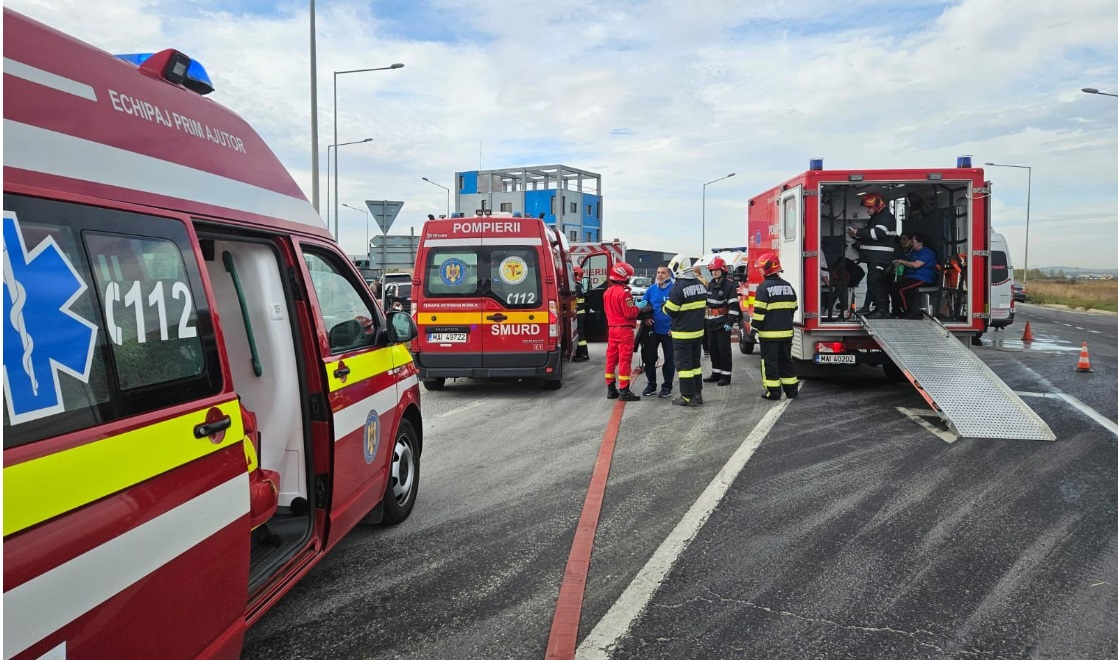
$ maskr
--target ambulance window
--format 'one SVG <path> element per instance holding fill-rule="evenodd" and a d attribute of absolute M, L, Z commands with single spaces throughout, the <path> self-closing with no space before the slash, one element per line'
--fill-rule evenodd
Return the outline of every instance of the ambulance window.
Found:
<path fill-rule="evenodd" d="M 470 248 L 436 248 L 428 251 L 424 271 L 423 284 L 425 296 L 442 298 L 449 297 L 476 297 L 478 293 L 478 251 Z"/>
<path fill-rule="evenodd" d="M 372 345 L 375 338 L 375 315 L 361 293 L 340 268 L 336 267 L 333 260 L 308 251 L 304 256 L 307 267 L 319 304 L 319 314 L 323 320 L 332 353 L 338 353 L 350 351 Z"/>
<path fill-rule="evenodd" d="M 197 376 L 205 370 L 205 361 L 197 330 L 197 315 L 194 302 L 197 297 L 184 274 L 183 258 L 177 246 L 172 241 L 111 234 L 87 233 L 85 238 L 97 290 L 102 296 L 106 325 L 120 386 L 125 391 Z"/>
<path fill-rule="evenodd" d="M 4 359 L 5 372 L 4 447 L 20 445 L 209 396 L 222 390 L 218 352 L 205 298 L 193 295 L 202 290 L 201 277 L 183 221 L 84 205 L 8 194 L 5 198 Z"/>
<path fill-rule="evenodd" d="M 797 239 L 797 232 L 799 221 L 797 210 L 797 199 L 793 196 L 789 196 L 783 200 L 782 217 L 783 215 L 783 235 L 785 242 Z"/>
<path fill-rule="evenodd" d="M 489 275 L 491 296 L 509 308 L 535 308 L 541 306 L 540 271 L 537 250 L 531 247 L 489 247 Z"/>
<path fill-rule="evenodd" d="M 996 286 L 1004 284 L 1010 280 L 1010 271 L 1007 257 L 1005 252 L 1000 250 L 991 250 L 991 284 Z"/>

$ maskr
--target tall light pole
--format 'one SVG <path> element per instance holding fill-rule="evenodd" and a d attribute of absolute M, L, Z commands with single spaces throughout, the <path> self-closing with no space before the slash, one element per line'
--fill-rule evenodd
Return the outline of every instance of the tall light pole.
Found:
<path fill-rule="evenodd" d="M 317 94 L 317 64 L 316 51 L 315 0 L 309 1 L 310 59 L 311 124 L 312 160 L 312 204 L 316 211 L 319 212 L 319 170 Z"/>
<path fill-rule="evenodd" d="M 337 131 L 337 79 L 338 75 L 375 71 L 396 69 L 403 68 L 405 64 L 399 63 L 394 63 L 387 67 L 370 68 L 353 70 L 333 71 L 333 144 L 338 144 Z M 334 212 L 334 220 L 335 224 L 334 239 L 338 240 L 338 180 L 339 178 L 337 157 L 339 152 L 335 148 L 334 155 L 334 201 L 335 205 Z"/>
<path fill-rule="evenodd" d="M 705 254 L 705 191 L 707 186 L 722 180 L 735 176 L 735 173 L 731 172 L 729 174 L 709 182 L 703 184 L 702 203 L 702 249 L 701 254 Z"/>
<path fill-rule="evenodd" d="M 327 219 L 327 227 L 329 230 L 330 222 L 330 150 L 345 146 L 370 142 L 374 138 L 366 138 L 362 140 L 343 143 L 337 145 L 333 144 L 327 146 L 327 172 L 326 183 L 327 195 L 326 199 Z"/>
<path fill-rule="evenodd" d="M 1025 245 L 1024 254 L 1024 273 L 1022 277 L 1022 284 L 1027 283 L 1028 267 L 1029 222 L 1030 214 L 1031 192 L 1031 166 L 1024 165 L 998 164 L 986 161 L 985 166 L 1006 167 L 1024 169 L 1028 171 L 1026 218 Z"/>
<path fill-rule="evenodd" d="M 366 240 L 365 244 L 366 252 L 365 254 L 367 258 L 370 252 L 369 239 L 369 210 L 359 208 L 343 203 L 341 206 L 364 213 L 366 217 Z"/>
<path fill-rule="evenodd" d="M 1114 97 L 1118 97 L 1118 94 L 1114 94 L 1101 91 L 1095 88 L 1082 88 L 1081 91 L 1090 94 L 1109 96 Z"/>
<path fill-rule="evenodd" d="M 423 180 L 429 183 L 445 190 L 447 198 L 447 210 L 446 217 L 449 218 L 450 216 L 450 189 L 446 187 L 436 183 L 432 181 L 426 177 L 422 177 L 422 181 Z"/>

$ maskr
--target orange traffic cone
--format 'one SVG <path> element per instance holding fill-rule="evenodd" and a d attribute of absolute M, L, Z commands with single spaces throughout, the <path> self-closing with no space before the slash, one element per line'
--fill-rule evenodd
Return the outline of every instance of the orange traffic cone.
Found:
<path fill-rule="evenodd" d="M 1031 325 L 1027 320 L 1022 337 L 1022 341 L 1027 342 L 1033 341 L 1033 336 L 1031 330 Z"/>
<path fill-rule="evenodd" d="M 1088 353 L 1087 342 L 1084 341 L 1081 348 L 1081 352 L 1076 370 L 1078 372 L 1085 372 L 1089 373 L 1094 371 L 1091 367 Z"/>

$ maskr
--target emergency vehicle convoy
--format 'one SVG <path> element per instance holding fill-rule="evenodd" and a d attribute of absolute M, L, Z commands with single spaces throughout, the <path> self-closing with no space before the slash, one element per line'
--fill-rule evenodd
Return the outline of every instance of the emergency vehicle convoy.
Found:
<path fill-rule="evenodd" d="M 450 218 L 425 221 L 418 247 L 413 289 L 414 318 L 420 330 L 412 348 L 421 381 L 428 390 L 442 390 L 447 378 L 482 378 L 527 377 L 542 379 L 545 389 L 561 388 L 564 362 L 572 357 L 577 341 L 575 281 L 570 249 L 564 236 L 537 218 L 523 217 L 518 213 L 494 214 L 469 218 L 454 214 Z"/>
<path fill-rule="evenodd" d="M 4 9 L 4 358 L 4 657 L 237 658 L 247 626 L 252 624 L 361 520 L 397 523 L 408 517 L 417 497 L 423 428 L 416 371 L 406 346 L 417 330 L 407 313 L 384 314 L 286 170 L 252 128 L 232 112 L 200 96 L 212 89 L 197 63 L 173 49 L 127 62 Z"/>

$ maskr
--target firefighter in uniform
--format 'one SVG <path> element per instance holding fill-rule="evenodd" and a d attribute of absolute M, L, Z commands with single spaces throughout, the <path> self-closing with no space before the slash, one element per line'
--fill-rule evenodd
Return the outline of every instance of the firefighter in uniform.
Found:
<path fill-rule="evenodd" d="M 737 286 L 727 275 L 726 265 L 721 256 L 715 256 L 707 266 L 712 276 L 708 286 L 706 313 L 706 322 L 707 348 L 710 354 L 712 373 L 704 382 L 713 382 L 720 386 L 725 386 L 731 383 L 732 366 L 731 347 L 731 330 L 740 320 L 740 307 L 737 295 Z"/>
<path fill-rule="evenodd" d="M 605 378 L 607 386 L 607 398 L 625 401 L 639 401 L 640 397 L 630 391 L 630 384 L 634 346 L 634 331 L 636 320 L 641 308 L 648 305 L 642 300 L 639 306 L 634 301 L 628 283 L 634 272 L 632 266 L 622 261 L 611 267 L 608 277 L 609 285 L 603 296 L 603 305 L 608 327 L 608 339 L 605 368 Z M 619 383 L 615 384 L 614 368 Z"/>
<path fill-rule="evenodd" d="M 869 211 L 869 219 L 864 227 L 856 230 L 852 227 L 848 228 L 849 235 L 858 240 L 860 260 L 868 266 L 867 286 L 867 300 L 858 313 L 865 314 L 867 318 L 888 318 L 890 301 L 888 276 L 895 248 L 896 232 L 896 221 L 881 195 L 876 193 L 869 193 L 863 196 L 860 204 Z M 873 308 L 871 312 L 870 306 L 872 302 Z"/>
<path fill-rule="evenodd" d="M 672 401 L 673 405 L 692 407 L 703 404 L 702 393 L 702 368 L 700 363 L 704 331 L 708 292 L 706 284 L 699 280 L 696 272 L 700 266 L 690 269 L 678 257 L 671 262 L 675 268 L 676 281 L 662 310 L 672 318 L 671 329 L 676 371 L 680 384 L 680 396 Z"/>
<path fill-rule="evenodd" d="M 572 359 L 573 362 L 583 362 L 589 360 L 587 341 L 585 331 L 585 319 L 586 311 L 585 288 L 583 280 L 584 274 L 582 268 L 576 265 L 573 269 L 575 278 L 576 310 L 578 341 L 575 353 Z"/>
<path fill-rule="evenodd" d="M 780 400 L 782 390 L 789 399 L 798 396 L 798 383 L 791 354 L 793 335 L 793 318 L 798 306 L 797 296 L 792 286 L 778 275 L 782 270 L 778 256 L 773 253 L 765 253 L 759 258 L 758 265 L 765 278 L 757 287 L 751 324 L 756 331 L 760 346 L 762 381 L 765 391 L 761 398 L 772 400 Z"/>

